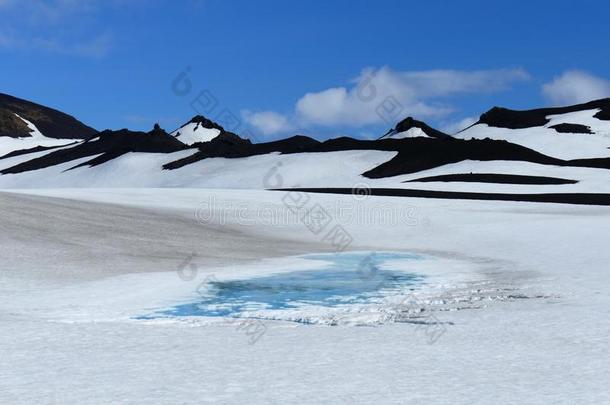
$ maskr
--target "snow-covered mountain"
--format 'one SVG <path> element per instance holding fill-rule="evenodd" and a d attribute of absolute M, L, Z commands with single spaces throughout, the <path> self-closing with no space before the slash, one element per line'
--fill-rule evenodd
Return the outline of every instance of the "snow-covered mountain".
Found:
<path fill-rule="evenodd" d="M 9 153 L 17 151 L 24 151 L 30 149 L 36 151 L 59 146 L 72 144 L 76 141 L 90 138 L 98 132 L 94 129 L 87 126 L 73 117 L 59 111 L 28 101 L 5 94 L 0 93 L 0 156 L 4 156 Z"/>
<path fill-rule="evenodd" d="M 431 127 L 424 122 L 416 120 L 411 117 L 407 117 L 396 125 L 393 129 L 390 130 L 379 139 L 398 139 L 420 137 L 443 139 L 450 138 L 450 135 L 444 133 Z"/>
<path fill-rule="evenodd" d="M 479 139 L 489 138 L 507 140 L 555 157 L 566 159 L 603 158 L 609 157 L 610 140 L 610 98 L 572 106 L 555 108 L 547 108 L 519 111 L 496 107 L 482 114 L 478 122 L 454 136 L 464 139 L 474 138 Z"/>
<path fill-rule="evenodd" d="M 224 130 L 221 126 L 202 116 L 197 116 L 170 134 L 157 126 L 149 133 L 125 130 L 96 132 L 63 113 L 55 112 L 56 122 L 65 125 L 66 137 L 62 138 L 61 125 L 41 129 L 40 122 L 27 119 L 37 116 L 32 108 L 20 110 L 10 103 L 2 109 L 4 119 L 0 123 L 0 142 L 7 150 L 0 159 L 0 188 L 73 187 L 181 187 L 266 189 L 275 188 L 302 188 L 332 192 L 349 192 L 355 184 L 365 184 L 376 193 L 391 195 L 415 191 L 418 196 L 450 198 L 482 198 L 538 199 L 542 201 L 550 197 L 531 197 L 540 194 L 561 195 L 554 200 L 588 203 L 610 203 L 610 98 L 569 107 L 516 111 L 496 107 L 482 115 L 480 121 L 453 137 L 409 116 L 377 140 L 362 140 L 344 137 L 321 142 L 305 136 L 295 136 L 274 142 L 256 143 Z M 36 112 L 56 111 L 40 106 Z M 568 197 L 574 194 L 587 194 L 579 198 Z"/>
<path fill-rule="evenodd" d="M 175 137 L 183 143 L 187 145 L 192 145 L 199 142 L 208 142 L 212 140 L 222 133 L 226 132 L 223 127 L 212 121 L 200 115 L 197 115 L 179 128 L 170 134 Z"/>

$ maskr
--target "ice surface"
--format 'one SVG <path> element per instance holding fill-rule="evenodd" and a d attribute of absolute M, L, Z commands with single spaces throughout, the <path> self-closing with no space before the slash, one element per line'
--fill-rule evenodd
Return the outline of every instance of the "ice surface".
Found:
<path fill-rule="evenodd" d="M 194 302 L 182 304 L 146 317 L 151 318 L 163 316 L 208 316 L 248 317 L 252 311 L 258 311 L 260 319 L 264 316 L 261 311 L 284 309 L 301 309 L 305 312 L 315 307 L 343 307 L 353 304 L 365 304 L 378 303 L 389 296 L 406 295 L 422 282 L 424 277 L 415 273 L 379 268 L 390 259 L 410 261 L 418 260 L 418 256 L 401 253 L 377 252 L 351 252 L 344 253 L 317 255 L 305 255 L 303 259 L 323 261 L 326 265 L 322 268 L 311 269 L 236 280 L 223 280 L 214 279 L 198 287 L 200 297 Z"/>
<path fill-rule="evenodd" d="M 374 197 L 356 201 L 352 196 L 310 195 L 354 237 L 350 250 L 413 252 L 424 259 L 417 261 L 417 273 L 426 275 L 427 290 L 417 297 L 425 314 L 430 311 L 447 331 L 431 344 L 434 323 L 384 322 L 368 327 L 309 325 L 280 321 L 264 321 L 264 334 L 253 344 L 247 324 L 204 322 L 188 317 L 182 320 L 133 320 L 136 315 L 192 300 L 199 284 L 214 273 L 220 280 L 240 280 L 310 269 L 315 262 L 323 269 L 325 262 L 296 257 L 313 252 L 331 252 L 332 247 L 300 222 L 282 222 L 283 193 L 249 190 L 141 189 L 36 190 L 0 194 L 0 254 L 3 258 L 0 274 L 0 403 L 155 403 L 159 404 L 242 403 L 258 404 L 281 403 L 397 404 L 410 403 L 457 404 L 519 403 L 536 404 L 610 403 L 607 384 L 610 293 L 608 276 L 610 209 L 603 207 L 480 201 L 453 201 Z M 341 219 L 344 206 L 388 214 L 374 223 Z M 192 252 L 199 273 L 192 281 L 181 280 L 175 269 Z M 200 204 L 213 197 L 217 203 L 208 222 L 197 222 L 194 214 Z M 379 211 L 385 204 L 396 210 L 414 210 L 415 222 L 394 221 L 390 211 Z M 413 260 L 385 263 L 401 271 L 412 271 Z M 261 211 L 277 217 L 274 225 L 260 220 Z"/>

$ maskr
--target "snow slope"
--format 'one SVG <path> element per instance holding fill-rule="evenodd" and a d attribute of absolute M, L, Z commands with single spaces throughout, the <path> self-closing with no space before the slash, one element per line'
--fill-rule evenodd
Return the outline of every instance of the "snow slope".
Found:
<path fill-rule="evenodd" d="M 610 170 L 593 168 L 565 167 L 510 161 L 465 161 L 405 175 L 370 180 L 360 174 L 393 158 L 397 152 L 361 150 L 330 152 L 286 154 L 275 153 L 241 158 L 209 158 L 172 170 L 161 170 L 164 164 L 193 155 L 193 149 L 171 153 L 129 153 L 97 166 L 72 168 L 93 158 L 92 156 L 38 170 L 0 176 L 0 188 L 11 189 L 72 187 L 99 188 L 179 187 L 229 189 L 261 189 L 303 187 L 342 187 L 367 189 L 372 188 L 404 188 L 413 189 L 502 193 L 610 193 Z M 561 185 L 535 185 L 446 182 L 410 182 L 419 178 L 449 174 L 460 174 L 464 173 L 494 173 L 554 177 L 579 181 L 575 184 Z M 0 161 L 0 170 L 39 156 L 43 156 L 48 152 L 38 152 L 27 156 L 17 156 Z"/>
<path fill-rule="evenodd" d="M 414 212 L 423 220 L 409 226 L 386 217 L 364 224 L 353 220 L 340 222 L 355 239 L 351 249 L 390 250 L 424 253 L 472 264 L 461 270 L 485 277 L 526 298 L 479 301 L 479 308 L 438 312 L 438 318 L 449 323 L 445 334 L 431 345 L 424 329 L 414 324 L 384 324 L 374 327 L 300 325 L 288 322 L 266 321 L 266 333 L 253 345 L 243 330 L 231 323 L 202 323 L 195 320 L 171 321 L 139 321 L 130 318 L 136 308 L 165 306 L 184 298 L 206 275 L 261 274 L 277 267 L 298 265 L 293 256 L 269 262 L 263 258 L 329 250 L 321 236 L 310 233 L 303 223 L 282 221 L 284 192 L 170 189 L 104 190 L 32 190 L 32 195 L 0 194 L 3 211 L 0 221 L 0 251 L 4 259 L 0 280 L 1 376 L 0 403 L 133 403 L 152 402 L 162 404 L 237 403 L 442 404 L 530 403 L 535 404 L 609 403 L 607 377 L 610 293 L 607 266 L 610 256 L 605 237 L 610 221 L 609 208 L 501 202 L 428 200 L 374 197 L 357 200 L 350 196 L 311 195 L 337 221 L 346 205 L 377 213 L 380 204 Z M 181 261 L 194 251 L 198 277 L 189 282 L 181 280 L 175 272 Z M 211 197 L 218 199 L 210 223 L 197 223 L 192 212 Z M 443 265 L 427 269 L 441 276 L 455 271 Z M 276 216 L 275 226 L 260 222 L 262 212 Z"/>
<path fill-rule="evenodd" d="M 25 122 L 29 129 L 31 136 L 22 138 L 0 137 L 0 157 L 14 151 L 33 148 L 38 146 L 51 147 L 71 144 L 76 141 L 73 139 L 62 139 L 50 138 L 41 133 L 37 127 L 31 122 L 16 114 L 15 115 Z"/>
<path fill-rule="evenodd" d="M 67 163 L 38 170 L 14 174 L 0 175 L 0 188 L 105 187 L 181 187 L 214 188 L 247 188 L 256 189 L 290 187 L 319 184 L 330 187 L 356 184 L 368 180 L 360 174 L 394 157 L 397 152 L 371 151 L 348 151 L 293 154 L 284 155 L 276 153 L 235 159 L 221 158 L 210 158 L 173 170 L 161 170 L 164 164 L 192 155 L 193 149 L 168 154 L 140 153 L 128 153 L 99 166 L 89 167 L 82 167 L 66 171 L 78 164 L 88 161 L 91 157 L 75 160 Z M 0 169 L 14 165 L 30 158 L 21 156 L 6 161 L 0 160 Z"/>

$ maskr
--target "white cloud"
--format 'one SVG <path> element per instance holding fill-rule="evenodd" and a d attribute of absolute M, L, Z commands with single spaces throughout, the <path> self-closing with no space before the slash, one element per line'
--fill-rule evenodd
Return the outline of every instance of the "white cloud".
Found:
<path fill-rule="evenodd" d="M 90 14 L 95 14 L 105 2 L 98 0 L 58 0 L 36 1 L 28 0 L 24 1 L 10 0 L 0 0 L 0 8 L 9 11 L 14 11 L 16 16 L 21 20 L 29 23 L 49 25 L 59 23 L 63 23 L 64 21 L 73 17 L 81 18 L 85 15 Z"/>
<path fill-rule="evenodd" d="M 367 68 L 346 87 L 335 87 L 316 92 L 307 93 L 297 101 L 292 120 L 275 112 L 273 116 L 266 112 L 267 117 L 273 117 L 273 122 L 283 122 L 277 128 L 277 133 L 286 128 L 295 127 L 324 126 L 329 127 L 341 125 L 355 127 L 377 124 L 393 125 L 401 119 L 409 115 L 422 119 L 444 117 L 455 110 L 452 106 L 443 101 L 444 97 L 461 94 L 494 92 L 508 88 L 512 83 L 529 80 L 529 75 L 524 69 L 509 69 L 470 71 L 446 70 L 414 71 L 396 71 L 387 67 L 377 68 Z"/>
<path fill-rule="evenodd" d="M 397 118 L 409 115 L 425 118 L 445 116 L 454 110 L 436 99 L 457 94 L 491 92 L 504 89 L 514 82 L 526 80 L 530 77 L 523 69 L 511 69 L 476 71 L 439 70 L 421 71 L 395 71 L 385 66 L 379 69 L 367 68 L 353 82 L 351 88 L 341 87 L 332 88 L 314 93 L 308 93 L 297 102 L 296 109 L 297 116 L 304 122 L 322 125 L 334 125 L 339 124 L 357 126 L 380 123 L 386 121 L 392 122 Z"/>
<path fill-rule="evenodd" d="M 294 129 L 294 128 L 287 117 L 279 113 L 272 111 L 267 111 L 253 112 L 246 110 L 242 111 L 242 116 L 246 122 L 258 130 L 264 135 L 273 135 L 279 133 L 284 133 Z"/>
<path fill-rule="evenodd" d="M 590 74 L 583 71 L 574 70 L 565 72 L 560 76 L 555 78 L 552 82 L 543 85 L 542 92 L 547 97 L 554 103 L 559 104 L 572 104 L 581 103 L 601 98 L 610 97 L 610 81 Z"/>
<path fill-rule="evenodd" d="M 0 32 L 0 47 L 2 47 L 19 50 L 39 50 L 62 55 L 73 55 L 77 56 L 99 58 L 105 56 L 110 50 L 112 46 L 112 36 L 108 34 L 102 34 L 87 40 L 82 40 L 75 42 L 63 41 L 57 38 L 47 37 L 41 36 L 24 38 L 13 34 L 8 34 Z"/>
<path fill-rule="evenodd" d="M 477 122 L 479 118 L 477 117 L 466 117 L 457 121 L 455 121 L 446 123 L 441 126 L 441 130 L 446 133 L 451 135 L 455 134 Z"/>
<path fill-rule="evenodd" d="M 109 52 L 112 46 L 112 36 L 104 25 L 99 20 L 99 14 L 103 7 L 111 7 L 115 3 L 96 0 L 65 0 L 31 1 L 0 0 L 0 48 L 21 51 L 41 51 L 64 55 L 73 55 L 87 57 L 103 57 Z"/>
<path fill-rule="evenodd" d="M 103 33 L 83 42 L 67 45 L 67 52 L 74 55 L 97 58 L 101 58 L 109 53 L 113 45 L 113 36 L 108 33 Z M 56 52 L 61 53 L 61 49 L 56 49 Z"/>

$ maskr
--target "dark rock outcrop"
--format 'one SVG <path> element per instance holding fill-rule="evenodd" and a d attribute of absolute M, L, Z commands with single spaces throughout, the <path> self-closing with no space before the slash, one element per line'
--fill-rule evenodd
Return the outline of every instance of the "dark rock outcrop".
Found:
<path fill-rule="evenodd" d="M 163 166 L 164 169 L 177 169 L 184 166 L 207 158 L 216 157 L 235 158 L 266 154 L 274 152 L 289 153 L 307 152 L 316 146 L 320 144 L 320 142 L 305 136 L 295 136 L 277 141 L 253 144 L 250 140 L 244 139 L 232 133 L 222 133 L 209 142 L 194 144 L 198 146 L 199 151 L 189 157 L 172 162 Z"/>
<path fill-rule="evenodd" d="M 421 182 L 470 182 L 483 183 L 506 184 L 539 185 L 552 185 L 575 184 L 579 181 L 552 177 L 504 174 L 490 173 L 461 173 L 459 174 L 451 174 L 427 177 L 420 178 L 408 181 L 404 183 Z"/>
<path fill-rule="evenodd" d="M 44 135 L 51 138 L 66 139 L 86 139 L 94 136 L 98 131 L 84 124 L 73 117 L 57 110 L 11 96 L 6 94 L 0 93 L 0 136 L 9 136 L 14 137 L 29 136 L 29 131 L 21 119 L 20 121 L 14 114 L 16 114 L 33 123 L 41 132 Z"/>
<path fill-rule="evenodd" d="M 451 136 L 433 128 L 421 121 L 416 120 L 411 117 L 407 117 L 398 123 L 395 128 L 390 130 L 378 139 L 386 139 L 391 138 L 391 136 L 398 133 L 407 131 L 413 128 L 417 128 L 421 129 L 424 133 L 430 137 L 440 139 L 444 139 L 451 138 Z"/>
<path fill-rule="evenodd" d="M 579 124 L 567 123 L 558 124 L 548 127 L 554 129 L 560 133 L 573 133 L 592 134 L 591 128 L 587 126 Z"/>
<path fill-rule="evenodd" d="M 29 137 L 31 136 L 30 131 L 27 124 L 14 113 L 6 109 L 0 109 L 0 137 L 7 137 L 18 138 Z"/>
<path fill-rule="evenodd" d="M 508 201 L 545 203 L 555 203 L 585 205 L 593 205 L 610 206 L 610 194 L 604 193 L 552 193 L 530 194 L 502 193 L 465 192 L 451 191 L 423 190 L 417 190 L 397 188 L 372 188 L 367 190 L 368 194 L 374 196 L 383 196 L 417 198 L 430 198 L 459 200 Z M 285 191 L 297 191 L 313 193 L 340 194 L 347 195 L 356 193 L 353 188 L 285 188 L 276 190 Z"/>

